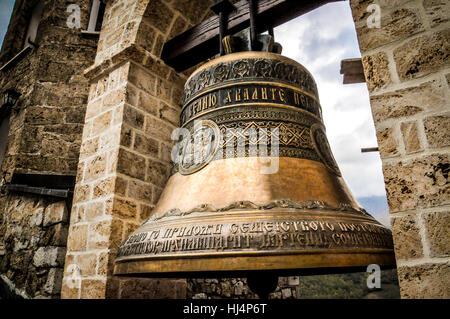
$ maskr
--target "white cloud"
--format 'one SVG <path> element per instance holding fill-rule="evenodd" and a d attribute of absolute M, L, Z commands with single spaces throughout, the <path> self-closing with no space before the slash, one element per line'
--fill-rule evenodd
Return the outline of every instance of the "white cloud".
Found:
<path fill-rule="evenodd" d="M 385 191 L 380 158 L 378 153 L 361 153 L 360 148 L 378 146 L 369 101 L 369 95 L 365 84 L 342 85 L 342 76 L 339 72 L 341 59 L 360 57 L 360 53 L 350 7 L 347 1 L 328 4 L 322 7 L 282 25 L 275 29 L 275 41 L 280 43 L 283 47 L 283 54 L 303 64 L 313 75 L 318 86 L 319 92 L 328 139 L 344 178 L 356 198 L 380 196 L 385 201 Z M 377 218 L 385 222 L 387 218 L 387 212 L 377 212 Z"/>

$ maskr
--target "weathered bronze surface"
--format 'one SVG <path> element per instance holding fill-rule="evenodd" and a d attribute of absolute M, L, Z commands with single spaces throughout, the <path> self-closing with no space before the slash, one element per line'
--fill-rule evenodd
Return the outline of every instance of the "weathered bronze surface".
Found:
<path fill-rule="evenodd" d="M 116 259 L 115 274 L 147 274 L 203 272 L 223 272 L 265 270 L 289 270 L 307 268 L 330 268 L 366 266 L 373 263 L 386 266 L 395 265 L 391 232 L 372 217 L 357 203 L 343 180 L 326 138 L 316 86 L 310 73 L 298 63 L 280 55 L 266 52 L 241 52 L 220 57 L 205 64 L 192 74 L 186 83 L 181 116 L 181 126 L 190 132 L 190 136 L 179 143 L 178 156 L 171 176 L 152 215 L 121 245 Z M 193 161 L 197 152 L 200 160 Z M 267 169 L 272 166 L 276 168 L 267 173 Z M 196 136 L 208 137 L 196 140 Z"/>

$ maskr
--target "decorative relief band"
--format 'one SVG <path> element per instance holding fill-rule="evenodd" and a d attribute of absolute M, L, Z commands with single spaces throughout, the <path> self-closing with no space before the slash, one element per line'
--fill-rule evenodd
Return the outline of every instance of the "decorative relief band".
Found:
<path fill-rule="evenodd" d="M 309 112 L 322 119 L 320 104 L 315 97 L 285 86 L 275 83 L 259 84 L 261 83 L 249 83 L 235 83 L 231 86 L 221 86 L 212 91 L 203 93 L 194 99 L 185 104 L 181 113 L 181 124 L 183 125 L 193 118 L 210 111 L 215 110 L 232 105 L 234 106 L 245 105 L 255 105 L 267 103 L 273 103 L 290 106 Z"/>
<path fill-rule="evenodd" d="M 317 200 L 309 200 L 303 205 L 287 199 L 281 199 L 279 200 L 275 200 L 263 205 L 259 205 L 249 201 L 238 201 L 221 208 L 217 208 L 212 205 L 207 204 L 203 204 L 185 212 L 178 209 L 173 209 L 166 212 L 161 215 L 154 214 L 143 222 L 142 226 L 150 222 L 156 221 L 170 217 L 179 216 L 184 216 L 200 212 L 224 212 L 236 210 L 268 210 L 276 208 L 310 209 L 324 209 L 334 211 L 340 211 L 350 213 L 354 213 L 360 216 L 362 215 L 373 220 L 373 217 L 367 213 L 365 209 L 356 209 L 348 204 L 340 203 L 336 208 L 323 201 Z"/>
<path fill-rule="evenodd" d="M 366 248 L 393 249 L 391 231 L 378 224 L 371 218 L 366 218 L 367 212 L 358 211 L 366 221 L 324 219 L 317 215 L 313 218 L 280 219 L 262 218 L 257 221 L 216 223 L 212 220 L 208 223 L 173 225 L 168 221 L 164 226 L 158 225 L 158 221 L 171 217 L 179 217 L 199 212 L 222 212 L 240 210 L 259 210 L 263 211 L 275 208 L 322 209 L 340 211 L 352 211 L 345 205 L 338 208 L 331 208 L 326 203 L 319 201 L 311 201 L 303 205 L 287 200 L 279 200 L 263 205 L 258 205 L 248 201 L 240 201 L 223 208 L 217 209 L 210 205 L 202 205 L 184 213 L 178 210 L 172 210 L 158 217 L 153 216 L 143 223 L 155 225 L 147 228 L 143 232 L 134 234 L 127 239 L 121 246 L 118 253 L 118 261 L 122 257 L 144 255 L 155 257 L 180 253 L 180 257 L 190 253 L 231 252 L 235 251 L 239 253 L 281 251 L 296 251 L 312 249 L 359 249 Z"/>
<path fill-rule="evenodd" d="M 317 89 L 313 79 L 307 71 L 299 66 L 275 59 L 258 59 L 244 58 L 236 61 L 224 62 L 209 67 L 195 75 L 186 83 L 184 92 L 183 103 L 184 104 L 199 92 L 217 84 L 223 84 L 229 81 L 235 81 L 238 79 L 249 79 L 256 78 L 259 80 L 273 80 L 280 81 L 297 86 L 310 93 L 315 96 L 318 96 Z"/>
<path fill-rule="evenodd" d="M 182 144 L 179 153 L 181 157 L 175 164 L 172 170 L 172 174 L 179 172 L 184 175 L 193 173 L 204 167 L 211 161 L 229 158 L 246 157 L 290 157 L 306 159 L 324 163 L 334 174 L 340 176 L 340 173 L 322 129 L 321 123 L 312 115 L 294 110 L 276 110 L 272 107 L 260 107 L 256 108 L 243 105 L 229 110 L 219 110 L 201 117 L 206 126 L 200 130 L 193 128 L 203 121 L 189 123 L 186 127 L 191 133 L 189 143 Z M 197 144 L 195 144 L 196 137 L 203 134 L 204 140 L 197 139 Z M 210 138 L 214 138 L 214 145 L 209 145 Z M 311 127 L 315 128 L 314 135 L 311 131 Z M 212 128 L 208 133 L 206 128 Z M 197 156 L 195 162 L 192 160 Z"/>
<path fill-rule="evenodd" d="M 191 126 L 191 140 L 181 146 L 183 148 L 178 152 L 182 155 L 178 164 L 174 166 L 172 173 L 179 171 L 182 175 L 192 174 L 207 165 L 210 161 L 229 158 L 246 157 L 274 157 L 272 156 L 302 158 L 320 162 L 322 159 L 318 155 L 313 145 L 311 138 L 310 128 L 308 126 L 291 122 L 262 120 L 242 120 L 224 121 L 222 118 L 221 124 L 217 125 L 213 120 L 205 120 L 200 123 L 206 123 L 208 127 L 213 128 L 209 133 L 205 132 L 206 127 L 194 129 L 194 125 Z M 203 140 L 196 137 L 200 134 L 203 134 Z"/>

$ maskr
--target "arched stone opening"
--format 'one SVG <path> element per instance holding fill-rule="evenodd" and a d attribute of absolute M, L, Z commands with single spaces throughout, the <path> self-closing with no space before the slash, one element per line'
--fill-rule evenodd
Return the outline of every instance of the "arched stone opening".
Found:
<path fill-rule="evenodd" d="M 72 212 L 62 293 L 62 298 L 186 297 L 186 280 L 120 279 L 112 275 L 112 267 L 118 246 L 148 215 L 164 187 L 170 168 L 171 131 L 178 125 L 179 103 L 187 73 L 177 73 L 159 58 L 164 42 L 203 20 L 209 14 L 209 6 L 213 1 L 154 0 L 109 0 L 100 37 L 95 64 L 84 73 L 91 81 Z M 448 248 L 429 236 L 430 233 L 443 233 L 448 221 L 446 207 L 432 208 L 444 205 L 447 182 L 436 184 L 433 180 L 445 175 L 443 165 L 448 165 L 448 138 L 440 136 L 436 127 L 449 121 L 444 102 L 434 96 L 448 96 L 448 59 L 442 58 L 446 54 L 437 54 L 425 61 L 419 57 L 434 49 L 443 52 L 448 49 L 448 24 L 444 18 L 435 16 L 439 10 L 425 1 L 417 0 L 396 2 L 401 8 L 379 1 L 382 8 L 398 19 L 387 20 L 389 33 L 365 28 L 367 1 L 350 1 L 363 57 L 364 69 L 368 83 L 382 157 L 390 207 L 393 218 L 394 238 L 397 256 L 401 262 L 400 276 L 404 283 L 402 296 L 425 296 L 438 295 L 437 289 L 422 292 L 418 278 L 422 273 L 432 282 L 437 282 L 448 262 Z M 412 115 L 407 104 L 413 94 L 425 95 L 436 101 L 435 106 L 417 107 Z M 394 21 L 400 21 L 412 28 L 410 34 L 395 28 Z M 414 189 L 405 195 L 402 190 L 401 184 Z M 413 169 L 422 171 L 416 178 L 409 173 Z M 393 109 L 386 115 L 382 110 L 384 106 Z M 397 98 L 401 100 L 394 106 L 389 103 Z M 414 273 L 413 279 L 408 279 L 407 273 Z M 432 190 L 421 196 L 422 189 Z M 393 146 L 398 152 L 387 152 Z M 412 47 L 418 49 L 408 55 Z M 401 235 L 406 230 L 409 236 Z"/>
<path fill-rule="evenodd" d="M 182 89 L 188 73 L 177 73 L 160 59 L 161 52 L 164 42 L 200 22 L 210 14 L 209 7 L 214 1 L 178 1 L 119 0 L 107 2 L 95 63 L 85 73 L 91 82 L 79 161 L 69 235 L 62 292 L 62 298 L 184 298 L 186 294 L 186 280 L 146 279 L 119 278 L 112 275 L 114 256 L 120 243 L 147 217 L 165 185 L 170 170 L 172 141 L 170 137 L 173 129 L 178 126 Z"/>

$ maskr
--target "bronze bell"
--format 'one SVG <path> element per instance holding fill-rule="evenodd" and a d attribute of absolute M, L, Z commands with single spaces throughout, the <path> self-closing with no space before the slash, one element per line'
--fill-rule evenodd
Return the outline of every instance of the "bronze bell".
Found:
<path fill-rule="evenodd" d="M 375 264 L 382 266 L 395 266 L 391 231 L 368 214 L 353 197 L 341 176 L 326 137 L 316 85 L 310 73 L 299 63 L 275 53 L 250 51 L 228 54 L 207 62 L 194 72 L 186 82 L 181 115 L 182 130 L 177 133 L 183 137 L 174 149 L 175 164 L 170 178 L 152 214 L 120 247 L 115 264 L 115 274 L 160 276 L 172 274 L 186 276 L 202 273 L 228 274 L 265 270 L 290 271 L 350 269 Z"/>

